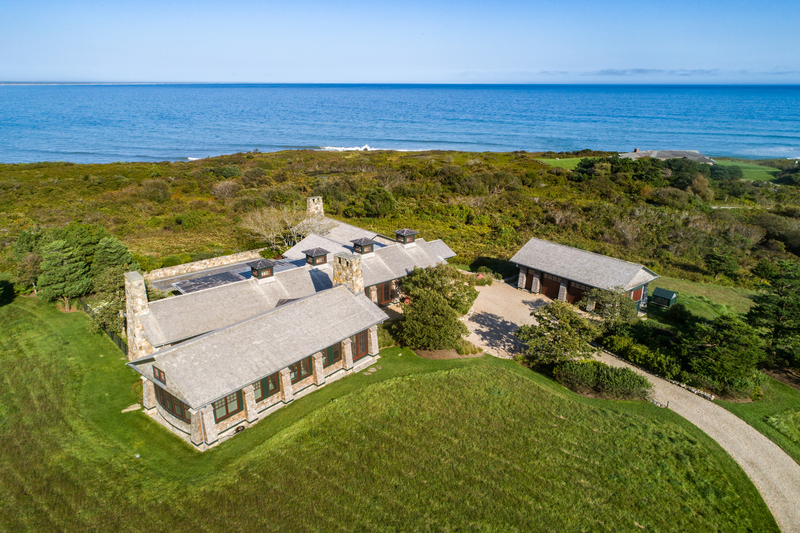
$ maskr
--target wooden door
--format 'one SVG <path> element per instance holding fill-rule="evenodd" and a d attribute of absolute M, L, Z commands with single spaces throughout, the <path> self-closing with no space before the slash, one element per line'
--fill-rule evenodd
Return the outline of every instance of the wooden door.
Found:
<path fill-rule="evenodd" d="M 585 295 L 585 291 L 579 286 L 570 282 L 568 290 L 568 303 L 572 304 L 580 301 Z"/>
<path fill-rule="evenodd" d="M 560 285 L 560 279 L 554 276 L 547 274 L 542 274 L 542 294 L 554 300 L 558 298 Z"/>
<path fill-rule="evenodd" d="M 535 276 L 534 271 L 533 271 L 529 269 L 527 271 L 525 283 L 525 290 L 530 291 L 532 287 L 534 276 Z"/>

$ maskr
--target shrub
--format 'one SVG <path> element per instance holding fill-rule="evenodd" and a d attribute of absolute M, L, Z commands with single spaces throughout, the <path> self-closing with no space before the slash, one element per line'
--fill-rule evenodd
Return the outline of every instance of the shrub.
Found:
<path fill-rule="evenodd" d="M 234 198 L 240 189 L 240 185 L 234 181 L 222 181 L 214 184 L 211 189 L 212 195 L 218 199 L 223 199 Z"/>
<path fill-rule="evenodd" d="M 220 168 L 215 170 L 216 174 L 227 179 L 235 178 L 241 176 L 242 174 L 241 170 L 236 166 L 230 165 L 228 166 L 224 166 Z"/>
<path fill-rule="evenodd" d="M 569 361 L 559 364 L 554 370 L 554 374 L 557 381 L 566 387 L 577 392 L 585 392 L 592 391 L 607 397 L 619 399 L 646 399 L 653 387 L 647 379 L 628 368 L 615 368 L 595 360 L 584 360 L 582 361 Z"/>
<path fill-rule="evenodd" d="M 149 180 L 145 180 L 142 184 L 141 194 L 144 199 L 155 202 L 161 203 L 169 200 L 171 196 L 169 184 L 163 180 L 159 179 L 153 179 Z"/>
<path fill-rule="evenodd" d="M 681 369 L 677 359 L 663 354 L 657 350 L 652 350 L 640 344 L 635 343 L 632 339 L 616 335 L 608 337 L 603 340 L 604 347 L 613 353 L 629 361 L 666 378 L 672 379 L 680 373 Z"/>
<path fill-rule="evenodd" d="M 398 339 L 404 345 L 428 350 L 453 349 L 458 347 L 462 336 L 468 332 L 466 326 L 459 321 L 454 311 L 448 304 L 447 300 L 437 292 L 430 290 L 424 290 L 417 293 L 414 297 L 412 303 L 405 308 L 405 319 L 399 326 Z"/>

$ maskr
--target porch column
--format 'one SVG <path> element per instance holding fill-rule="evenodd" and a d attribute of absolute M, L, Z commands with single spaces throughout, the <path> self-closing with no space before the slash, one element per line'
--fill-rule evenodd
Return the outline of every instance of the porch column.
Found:
<path fill-rule="evenodd" d="M 519 272 L 517 285 L 518 289 L 525 289 L 526 276 L 527 272 L 527 267 L 519 266 Z"/>
<path fill-rule="evenodd" d="M 352 343 L 349 337 L 342 341 L 341 347 L 343 354 L 343 367 L 347 372 L 353 368 Z"/>
<path fill-rule="evenodd" d="M 314 354 L 312 358 L 313 370 L 313 380 L 315 385 L 320 386 L 324 385 L 325 381 L 325 373 L 323 365 L 323 358 L 322 351 Z"/>
<path fill-rule="evenodd" d="M 642 297 L 640 301 L 640 309 L 646 309 L 648 300 L 648 291 L 649 283 L 646 283 L 643 288 L 643 292 Z"/>
<path fill-rule="evenodd" d="M 142 377 L 143 392 L 142 394 L 143 406 L 145 410 L 149 410 L 156 407 L 156 402 L 154 384 L 150 380 L 143 376 Z"/>
<path fill-rule="evenodd" d="M 213 411 L 213 405 L 207 405 L 200 410 L 201 416 L 202 430 L 204 431 L 205 435 L 203 439 L 206 444 L 210 445 L 218 440 L 218 433 Z"/>
<path fill-rule="evenodd" d="M 377 286 L 372 286 L 368 288 L 369 293 L 368 294 L 368 295 L 371 301 L 376 304 L 378 303 L 377 288 Z"/>
<path fill-rule="evenodd" d="M 258 418 L 258 412 L 257 410 L 254 392 L 254 385 L 252 384 L 242 388 L 246 419 L 248 423 L 254 423 Z"/>
<path fill-rule="evenodd" d="M 560 285 L 558 295 L 558 300 L 565 301 L 567 301 L 567 293 L 568 281 L 563 279 L 562 279 L 560 283 Z"/>
<path fill-rule="evenodd" d="M 537 294 L 541 293 L 541 286 L 542 272 L 538 271 L 535 271 L 533 278 L 531 289 L 531 293 Z"/>
<path fill-rule="evenodd" d="M 377 325 L 371 326 L 368 331 L 368 353 L 370 356 L 374 356 L 378 355 L 379 351 L 378 336 L 377 329 Z"/>
<path fill-rule="evenodd" d="M 194 445 L 198 446 L 203 443 L 202 426 L 202 415 L 201 411 L 193 409 L 189 410 L 191 421 L 191 441 Z"/>
<path fill-rule="evenodd" d="M 283 368 L 279 373 L 280 384 L 281 388 L 282 400 L 286 403 L 293 401 L 293 389 L 291 381 L 290 372 L 288 368 Z"/>

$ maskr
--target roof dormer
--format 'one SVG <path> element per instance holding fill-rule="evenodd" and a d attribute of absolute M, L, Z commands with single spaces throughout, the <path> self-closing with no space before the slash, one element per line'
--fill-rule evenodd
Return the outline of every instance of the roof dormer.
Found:
<path fill-rule="evenodd" d="M 415 237 L 419 232 L 414 230 L 406 229 L 402 229 L 394 232 L 396 236 L 396 242 L 403 244 L 410 244 L 415 242 Z"/>
<path fill-rule="evenodd" d="M 374 246 L 375 242 L 371 239 L 367 238 L 360 238 L 355 240 L 351 240 L 350 242 L 353 243 L 355 253 L 362 254 L 366 254 L 374 252 Z"/>
<path fill-rule="evenodd" d="M 313 266 L 322 265 L 327 263 L 327 255 L 330 252 L 322 248 L 314 248 L 303 252 L 306 256 L 306 263 Z"/>
<path fill-rule="evenodd" d="M 262 259 L 247 264 L 251 269 L 252 278 L 261 279 L 271 277 L 274 275 L 274 270 L 275 262 L 266 259 Z"/>

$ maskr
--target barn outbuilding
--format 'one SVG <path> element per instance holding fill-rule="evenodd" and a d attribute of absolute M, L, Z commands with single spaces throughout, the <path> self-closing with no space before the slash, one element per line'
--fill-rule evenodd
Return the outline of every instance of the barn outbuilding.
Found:
<path fill-rule="evenodd" d="M 519 267 L 518 287 L 529 292 L 542 294 L 552 299 L 557 299 L 571 303 L 577 303 L 592 289 L 612 290 L 621 288 L 629 293 L 639 310 L 647 304 L 648 284 L 660 277 L 642 265 L 560 244 L 555 243 L 532 237 L 510 260 Z M 588 310 L 593 309 L 593 303 L 589 303 Z"/>
<path fill-rule="evenodd" d="M 666 308 L 671 308 L 677 301 L 678 294 L 676 292 L 667 290 L 662 288 L 655 288 L 650 299 L 651 304 Z"/>

